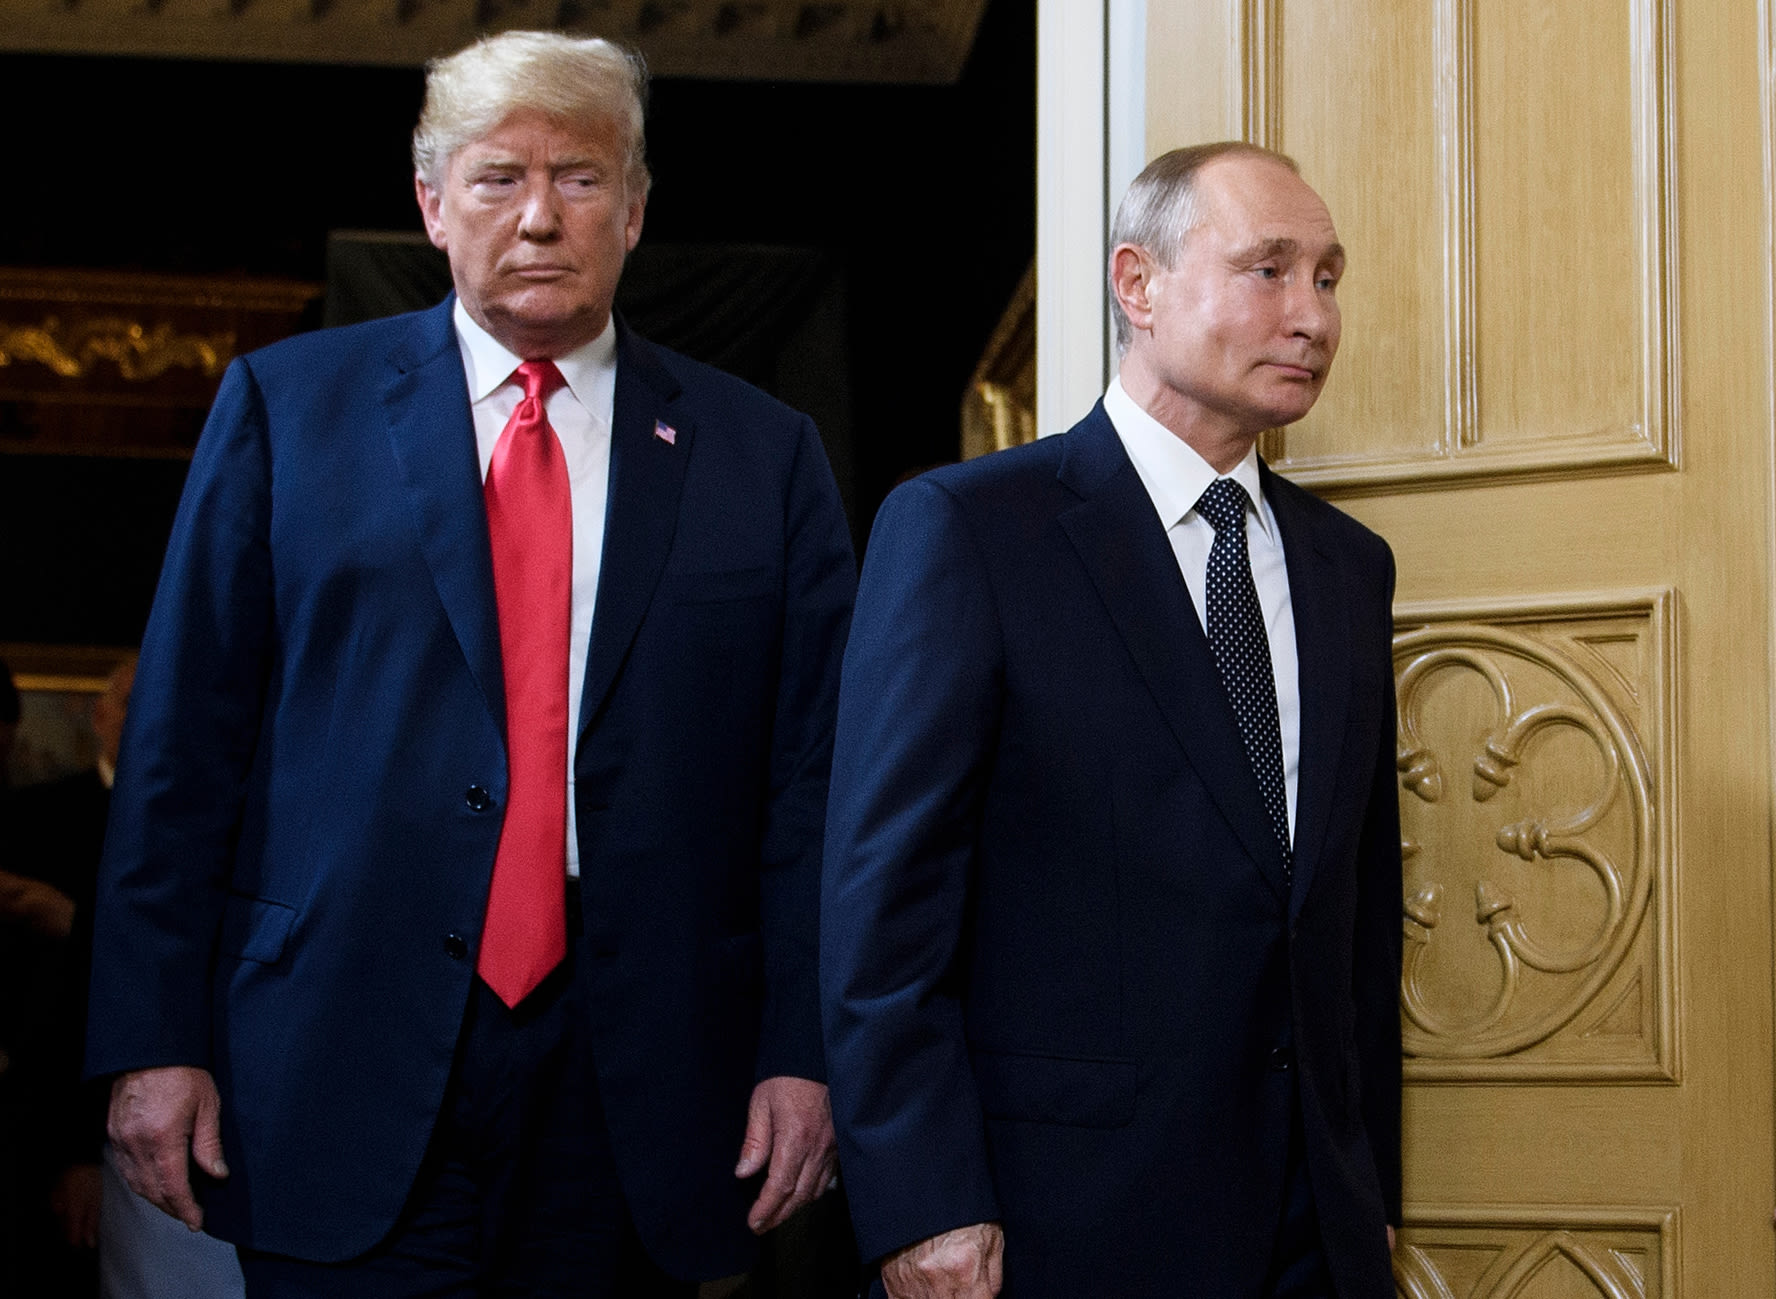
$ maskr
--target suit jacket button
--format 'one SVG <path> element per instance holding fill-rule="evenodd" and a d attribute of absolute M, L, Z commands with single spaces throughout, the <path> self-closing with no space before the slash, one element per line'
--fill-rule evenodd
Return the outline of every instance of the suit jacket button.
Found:
<path fill-rule="evenodd" d="M 1272 1049 L 1269 1054 L 1269 1066 L 1273 1071 L 1286 1072 L 1292 1068 L 1294 1063 L 1294 1054 L 1292 1048 L 1287 1046 L 1281 1046 Z"/>
<path fill-rule="evenodd" d="M 465 958 L 468 952 L 468 942 L 461 934 L 451 933 L 444 937 L 444 950 L 447 956 L 454 960 L 461 960 Z"/>
<path fill-rule="evenodd" d="M 469 786 L 465 793 L 465 801 L 470 809 L 477 812 L 484 812 L 489 810 L 494 806 L 494 801 L 489 791 L 484 787 L 477 784 Z"/>

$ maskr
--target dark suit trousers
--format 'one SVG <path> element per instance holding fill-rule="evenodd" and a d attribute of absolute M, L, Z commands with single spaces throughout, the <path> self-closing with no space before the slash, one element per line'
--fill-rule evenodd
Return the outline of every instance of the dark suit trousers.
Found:
<path fill-rule="evenodd" d="M 1282 1212 L 1273 1244 L 1272 1260 L 1262 1293 L 1263 1299 L 1338 1299 L 1324 1256 L 1311 1181 L 1305 1158 L 1303 1123 L 1298 1096 L 1292 1108 Z"/>
<path fill-rule="evenodd" d="M 485 1296 L 557 1296 L 578 1299 L 675 1299 L 696 1294 L 696 1284 L 671 1281 L 647 1258 L 638 1241 L 621 1191 L 600 1103 L 576 964 L 584 960 L 582 932 L 577 925 L 567 961 L 513 1011 L 476 979 L 439 1121 L 408 1202 L 391 1235 L 361 1259 L 324 1265 L 243 1250 L 240 1255 L 250 1299 L 404 1299 Z"/>

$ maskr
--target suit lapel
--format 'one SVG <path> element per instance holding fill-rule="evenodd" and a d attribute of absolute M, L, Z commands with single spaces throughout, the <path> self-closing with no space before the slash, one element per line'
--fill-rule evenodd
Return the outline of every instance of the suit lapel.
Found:
<path fill-rule="evenodd" d="M 578 731 L 582 735 L 600 710 L 625 659 L 657 585 L 674 538 L 685 472 L 692 450 L 694 430 L 686 414 L 673 410 L 680 388 L 646 342 L 633 334 L 619 317 L 617 361 L 607 513 L 600 574 Z M 671 429 L 671 441 L 661 435 L 661 428 Z"/>
<path fill-rule="evenodd" d="M 388 358 L 393 374 L 383 393 L 394 456 L 417 526 L 422 550 L 444 609 L 489 712 L 504 730 L 504 692 L 485 506 L 464 370 L 452 323 L 453 295 L 438 307 L 415 318 L 414 330 Z"/>
<path fill-rule="evenodd" d="M 1297 490 L 1280 482 L 1264 468 L 1265 493 L 1283 538 L 1299 664 L 1300 726 L 1292 913 L 1298 912 L 1317 869 L 1328 831 L 1350 696 L 1348 603 L 1343 599 L 1343 577 L 1335 556 L 1325 549 Z"/>
<path fill-rule="evenodd" d="M 1059 519 L 1105 604 L 1111 618 L 1188 761 L 1278 899 L 1285 897 L 1280 853 L 1233 714 L 1197 614 L 1153 505 L 1100 403 L 1069 435 L 1059 475 L 1063 483 L 1085 499 Z"/>

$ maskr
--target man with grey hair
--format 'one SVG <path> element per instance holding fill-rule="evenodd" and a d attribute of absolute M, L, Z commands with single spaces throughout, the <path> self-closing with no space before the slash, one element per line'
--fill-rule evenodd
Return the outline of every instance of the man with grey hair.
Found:
<path fill-rule="evenodd" d="M 514 31 L 434 64 L 414 145 L 417 196 L 429 238 L 448 254 L 456 293 L 433 311 L 295 338 L 232 363 L 196 452 L 142 653 L 101 878 L 88 1069 L 113 1078 L 109 1124 L 118 1164 L 132 1186 L 175 1217 L 238 1244 L 250 1294 L 324 1296 L 450 1294 L 677 1295 L 750 1266 L 754 1239 L 831 1185 L 835 1168 L 813 973 L 819 861 L 838 667 L 856 579 L 845 519 L 813 424 L 743 383 L 640 340 L 612 311 L 617 282 L 646 208 L 640 63 L 608 42 Z"/>
<path fill-rule="evenodd" d="M 1108 268 L 1122 358 L 1102 402 L 1067 434 L 924 475 L 890 496 L 874 526 L 845 663 L 833 771 L 822 907 L 821 990 L 840 1155 L 859 1241 L 891 1299 L 1172 1299 L 1390 1299 L 1390 1224 L 1399 1222 L 1399 979 L 1401 879 L 1391 655 L 1392 557 L 1382 539 L 1265 468 L 1254 450 L 1260 432 L 1302 418 L 1318 398 L 1340 338 L 1337 285 L 1346 260 L 1326 207 L 1284 156 L 1229 142 L 1166 153 L 1136 178 L 1117 218 Z"/>

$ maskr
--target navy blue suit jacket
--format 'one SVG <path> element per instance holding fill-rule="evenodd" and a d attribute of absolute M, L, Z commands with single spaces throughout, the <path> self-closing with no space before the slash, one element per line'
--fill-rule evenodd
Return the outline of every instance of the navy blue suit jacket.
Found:
<path fill-rule="evenodd" d="M 297 337 L 230 366 L 192 464 L 148 629 L 126 731 L 101 883 L 88 1067 L 94 1074 L 182 1063 L 214 1071 L 231 1177 L 206 1191 L 206 1227 L 239 1244 L 320 1261 L 354 1257 L 385 1235 L 403 1204 L 438 1112 L 468 997 L 507 785 L 502 674 L 483 495 L 461 358 L 447 302 L 430 312 Z M 819 853 L 840 655 L 856 574 L 837 491 L 812 422 L 741 382 L 644 342 L 620 325 L 608 505 L 601 573 L 574 758 L 595 1062 L 621 1178 L 640 1237 L 660 1264 L 685 1275 L 733 1273 L 752 1257 L 743 1190 L 732 1175 L 753 1083 L 780 1073 L 824 1079 L 814 972 Z"/>
<path fill-rule="evenodd" d="M 1291 1106 L 1297 1089 L 1327 1254 L 1344 1299 L 1392 1296 L 1384 1226 L 1398 1215 L 1400 863 L 1390 642 L 1393 565 L 1386 543 L 1339 512 L 1265 470 L 1264 485 L 1284 540 L 1299 654 L 1302 710 L 1296 848 L 1292 889 L 1202 628 L 1155 510 L 1101 405 L 1068 434 L 919 477 L 891 495 L 875 522 L 846 658 L 829 814 L 821 968 L 831 1092 L 851 1206 L 866 1257 L 978 1220 L 1004 1222 L 1007 1296 L 1246 1296 L 1260 1287 L 1279 1217 Z"/>

